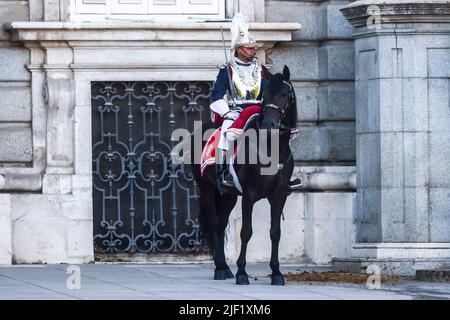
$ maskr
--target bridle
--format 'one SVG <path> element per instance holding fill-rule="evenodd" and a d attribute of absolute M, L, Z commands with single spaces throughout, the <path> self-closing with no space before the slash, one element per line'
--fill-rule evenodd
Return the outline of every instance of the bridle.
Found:
<path fill-rule="evenodd" d="M 264 109 L 267 108 L 272 109 L 280 113 L 280 117 L 278 120 L 277 127 L 282 130 L 291 130 L 291 128 L 282 124 L 281 122 L 284 118 L 286 115 L 286 110 L 289 104 L 292 103 L 294 96 L 294 92 L 292 84 L 291 84 L 287 81 L 283 80 L 284 84 L 288 85 L 289 89 L 289 95 L 283 107 L 281 107 L 275 104 L 271 103 L 267 104 L 263 104 Z"/>

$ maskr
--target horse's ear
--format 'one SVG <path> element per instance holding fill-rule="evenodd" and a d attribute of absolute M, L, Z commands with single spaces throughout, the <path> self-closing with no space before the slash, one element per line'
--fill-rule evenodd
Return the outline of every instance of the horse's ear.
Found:
<path fill-rule="evenodd" d="M 283 69 L 283 80 L 288 81 L 289 83 L 290 79 L 290 72 L 289 68 L 285 65 Z"/>

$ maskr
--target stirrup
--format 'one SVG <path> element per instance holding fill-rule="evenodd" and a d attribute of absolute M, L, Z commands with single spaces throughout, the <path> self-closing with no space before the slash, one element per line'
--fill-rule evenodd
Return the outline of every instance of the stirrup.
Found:
<path fill-rule="evenodd" d="M 222 178 L 222 184 L 227 187 L 233 187 L 235 186 L 234 181 L 232 176 L 228 171 L 228 173 L 225 171 Z"/>
<path fill-rule="evenodd" d="M 221 196 L 227 193 L 229 189 L 226 185 L 225 187 L 222 182 L 218 182 L 217 188 Z"/>
<path fill-rule="evenodd" d="M 226 165 L 224 164 L 218 164 L 216 165 L 217 183 L 217 187 L 221 195 L 225 194 L 228 190 L 228 185 L 227 187 L 224 183 L 224 174 L 226 170 Z"/>

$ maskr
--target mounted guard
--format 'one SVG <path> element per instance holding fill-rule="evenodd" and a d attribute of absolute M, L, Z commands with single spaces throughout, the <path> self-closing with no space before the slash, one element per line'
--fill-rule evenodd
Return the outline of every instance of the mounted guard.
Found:
<path fill-rule="evenodd" d="M 202 145 L 202 154 L 200 163 L 192 162 L 192 172 L 200 191 L 199 220 L 200 232 L 209 245 L 215 263 L 214 280 L 224 280 L 234 276 L 226 262 L 224 249 L 225 233 L 230 214 L 237 202 L 238 195 L 242 195 L 242 214 L 241 251 L 237 264 L 236 284 L 249 284 L 248 276 L 245 270 L 247 245 L 252 233 L 251 218 L 254 204 L 261 199 L 268 199 L 271 207 L 271 233 L 272 249 L 271 253 L 272 285 L 284 285 L 284 278 L 279 269 L 278 252 L 280 233 L 280 220 L 287 197 L 296 187 L 301 185 L 301 180 L 290 181 L 294 168 L 294 159 L 290 147 L 290 140 L 299 133 L 296 128 L 297 114 L 297 105 L 294 87 L 290 81 L 290 70 L 285 65 L 282 73 L 271 74 L 266 67 L 256 61 L 256 42 L 248 31 L 248 25 L 243 16 L 238 13 L 233 20 L 231 29 L 232 57 L 228 60 L 227 51 L 224 44 L 226 63 L 219 72 L 211 94 L 212 102 L 210 106 L 213 123 L 207 122 L 202 125 L 202 134 L 215 127 L 214 131 Z M 278 155 L 276 171 L 271 174 L 264 174 L 262 169 L 268 165 L 260 161 L 253 163 L 244 163 L 231 167 L 232 152 L 227 152 L 233 146 L 236 135 L 243 132 L 244 127 L 249 130 L 275 131 Z M 238 151 L 243 153 L 244 159 L 248 159 L 251 152 L 258 152 L 262 144 L 272 145 L 272 133 L 263 138 L 257 134 L 251 150 L 245 147 Z M 216 169 L 211 165 L 216 162 Z"/>
<path fill-rule="evenodd" d="M 225 55 L 228 62 L 220 70 L 214 85 L 213 90 L 211 95 L 212 101 L 210 108 L 212 112 L 212 120 L 217 125 L 221 125 L 222 129 L 216 154 L 216 159 L 217 181 L 220 192 L 224 193 L 228 187 L 234 187 L 233 177 L 229 172 L 229 165 L 231 154 L 227 152 L 230 148 L 230 145 L 237 135 L 242 133 L 244 125 L 252 114 L 260 113 L 262 104 L 263 90 L 271 74 L 268 69 L 257 61 L 256 52 L 257 45 L 255 40 L 249 33 L 249 27 L 245 17 L 239 13 L 232 19 L 231 34 L 231 43 L 232 55 L 229 62 L 227 56 L 225 47 Z"/>

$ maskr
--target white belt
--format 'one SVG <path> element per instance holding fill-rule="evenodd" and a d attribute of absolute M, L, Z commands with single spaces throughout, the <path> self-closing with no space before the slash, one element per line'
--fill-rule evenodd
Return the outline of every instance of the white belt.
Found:
<path fill-rule="evenodd" d="M 229 105 L 231 106 L 236 105 L 253 104 L 262 104 L 262 100 L 237 100 L 233 101 L 229 101 Z"/>

